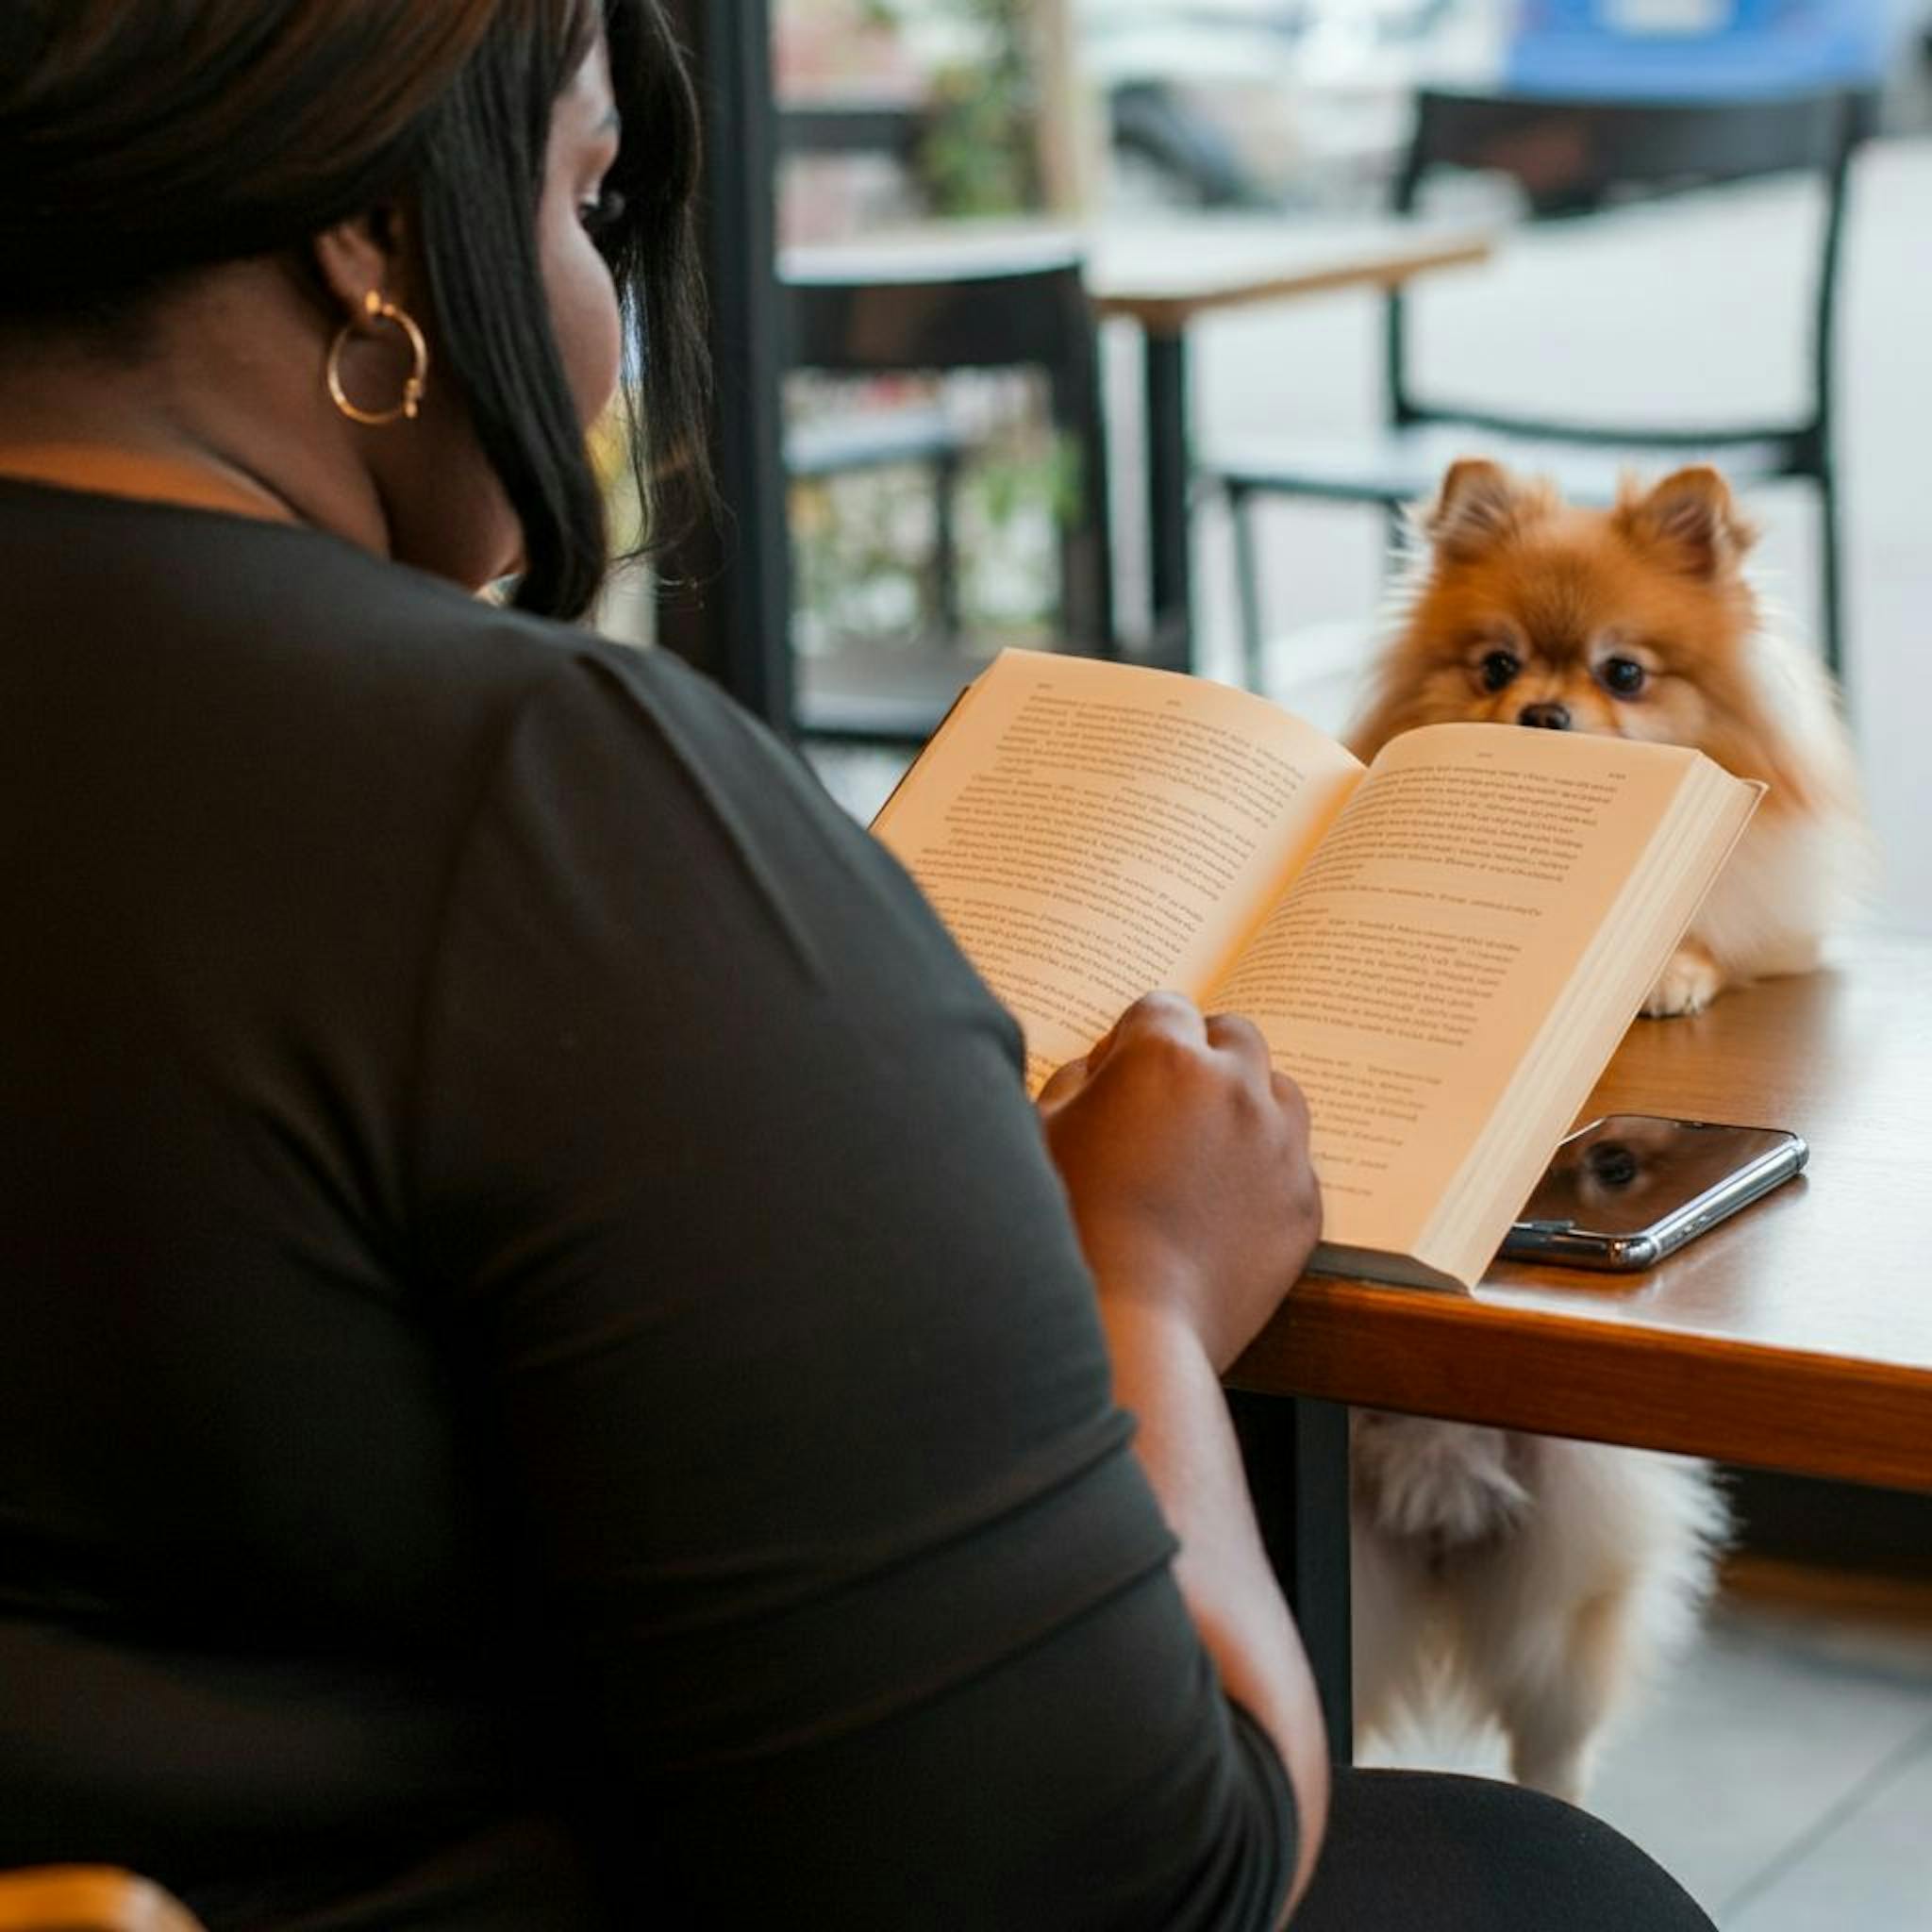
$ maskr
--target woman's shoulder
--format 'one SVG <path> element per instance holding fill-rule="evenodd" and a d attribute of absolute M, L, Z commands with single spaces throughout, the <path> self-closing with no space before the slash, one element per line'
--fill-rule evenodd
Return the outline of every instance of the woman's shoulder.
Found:
<path fill-rule="evenodd" d="M 142 739 L 180 775 L 175 791 L 208 795 L 204 819 L 252 823 L 271 843 L 358 850 L 377 865 L 415 856 L 444 868 L 493 825 L 587 881 L 655 899 L 669 919 L 708 920 L 735 893 L 827 959 L 858 955 L 904 987 L 962 988 L 971 978 L 897 864 L 827 797 L 801 757 L 716 686 L 661 649 L 635 647 L 493 602 L 316 531 L 51 491 L 0 491 L 0 557 L 11 592 L 0 625 L 25 715 L 91 720 L 81 754 Z"/>
<path fill-rule="evenodd" d="M 728 698 L 674 659 L 519 609 L 316 530 L 181 508 L 50 490 L 0 489 L 0 553 L 17 595 L 8 622 L 58 629 L 83 645 L 76 675 L 110 683 L 156 665 L 181 697 L 219 709 L 243 730 L 300 729 L 347 772 L 408 736 L 425 765 L 461 742 L 475 749 L 501 738 L 530 703 L 574 704 L 589 720 L 613 707 L 658 717 L 706 758 L 759 766 L 779 751 L 738 718 Z"/>
<path fill-rule="evenodd" d="M 727 903 L 756 904 L 760 923 L 784 933 L 790 949 L 847 982 L 879 980 L 869 994 L 891 1008 L 916 992 L 967 1007 L 982 1019 L 991 1004 L 899 863 L 828 796 L 803 756 L 716 685 L 663 648 L 635 645 L 473 597 L 415 573 L 361 558 L 356 595 L 334 602 L 327 647 L 334 656 L 353 630 L 352 675 L 367 685 L 356 708 L 365 719 L 413 718 L 425 737 L 459 736 L 470 772 L 489 771 L 474 795 L 483 821 L 499 827 L 520 820 L 519 845 L 541 836 L 578 878 L 636 891 L 694 923 L 718 918 Z"/>
<path fill-rule="evenodd" d="M 525 612 L 491 595 L 473 595 L 447 582 L 332 541 L 309 551 L 302 562 L 312 578 L 308 594 L 282 606 L 291 621 L 280 633 L 286 648 L 316 651 L 332 660 L 333 675 L 349 687 L 370 686 L 369 696 L 391 697 L 426 724 L 440 712 L 507 728 L 514 714 L 532 705 L 573 711 L 583 728 L 615 712 L 646 719 L 682 749 L 768 775 L 770 760 L 790 756 L 719 689 L 668 652 L 607 637 L 591 628 Z"/>

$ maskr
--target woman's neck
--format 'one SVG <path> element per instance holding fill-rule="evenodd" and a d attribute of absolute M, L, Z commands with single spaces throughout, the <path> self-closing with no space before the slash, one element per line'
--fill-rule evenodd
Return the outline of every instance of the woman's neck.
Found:
<path fill-rule="evenodd" d="M 115 353 L 73 335 L 12 333 L 0 341 L 0 475 L 100 494 L 188 506 L 330 530 L 379 555 L 390 554 L 390 532 L 374 482 L 340 436 L 323 392 L 309 319 L 266 267 L 244 263 L 209 278 L 152 317 L 140 353 Z"/>

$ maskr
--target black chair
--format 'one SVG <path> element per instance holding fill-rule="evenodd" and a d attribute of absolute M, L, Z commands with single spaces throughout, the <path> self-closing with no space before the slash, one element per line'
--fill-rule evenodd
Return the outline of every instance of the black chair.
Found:
<path fill-rule="evenodd" d="M 1245 658 L 1250 681 L 1259 680 L 1262 645 L 1259 574 L 1253 511 L 1257 497 L 1274 495 L 1380 505 L 1396 520 L 1402 507 L 1425 497 L 1455 456 L 1484 453 L 1553 476 L 1574 502 L 1609 503 L 1623 468 L 1669 466 L 1707 457 L 1743 487 L 1793 477 L 1816 487 L 1820 517 L 1824 655 L 1835 674 L 1843 666 L 1840 575 L 1832 408 L 1835 300 L 1849 158 L 1873 119 L 1870 95 L 1838 90 L 1784 98 L 1643 103 L 1425 92 L 1418 97 L 1413 135 L 1392 190 L 1394 211 L 1414 213 L 1428 177 L 1440 171 L 1486 172 L 1514 177 L 1533 221 L 1590 214 L 1625 200 L 1772 175 L 1814 174 L 1824 185 L 1824 201 L 1809 316 L 1809 398 L 1795 419 L 1756 424 L 1617 424 L 1552 419 L 1416 393 L 1409 372 L 1408 308 L 1399 289 L 1385 298 L 1386 431 L 1358 448 L 1229 447 L 1207 454 L 1200 474 L 1225 491 L 1233 518 Z"/>
<path fill-rule="evenodd" d="M 928 470 L 937 511 L 935 575 L 940 622 L 956 626 L 958 615 L 957 553 L 954 514 L 958 474 L 971 441 L 942 408 L 913 406 L 857 410 L 789 428 L 783 446 L 788 477 L 808 481 L 879 468 L 914 466 Z M 925 129 L 925 116 L 916 108 L 901 104 L 858 102 L 785 107 L 778 115 L 779 152 L 787 163 L 866 156 L 891 161 L 901 175 L 910 176 Z"/>
<path fill-rule="evenodd" d="M 1051 424 L 1074 453 L 1077 510 L 1061 525 L 1058 634 L 1074 646 L 1108 650 L 1113 634 L 1105 445 L 1096 325 L 1083 281 L 1079 248 L 1071 236 L 1015 231 L 1007 242 L 962 228 L 957 249 L 937 241 L 913 259 L 896 243 L 795 251 L 784 259 L 781 353 L 786 370 L 849 378 L 1033 368 L 1045 375 Z M 925 472 L 934 508 L 931 604 L 918 640 L 850 643 L 797 661 L 796 724 L 807 735 L 906 743 L 923 741 L 981 662 L 962 633 L 956 510 L 960 481 L 977 450 L 980 437 L 938 402 L 842 409 L 790 426 L 783 441 L 784 470 L 791 484 L 901 466 Z M 928 125 L 919 107 L 858 101 L 789 106 L 779 112 L 779 147 L 786 161 L 859 156 L 884 158 L 909 175 Z"/>
<path fill-rule="evenodd" d="M 908 403 L 898 407 L 857 408 L 789 427 L 784 438 L 783 456 L 788 480 L 807 483 L 871 470 L 911 467 L 926 472 L 936 513 L 932 573 L 936 619 L 943 629 L 958 630 L 959 618 L 956 507 L 960 473 L 972 441 L 942 407 Z M 902 177 L 912 176 L 927 121 L 920 108 L 898 102 L 855 101 L 787 106 L 778 112 L 779 155 L 788 165 L 864 157 L 889 161 Z"/>
<path fill-rule="evenodd" d="M 1060 518 L 1058 634 L 1070 647 L 1111 652 L 1113 630 L 1106 452 L 1097 329 L 1077 245 L 1071 238 L 1030 235 L 1010 242 L 962 239 L 956 258 L 909 258 L 895 247 L 839 249 L 830 272 L 813 271 L 809 251 L 790 258 L 783 288 L 785 367 L 849 375 L 1032 369 L 1043 374 L 1052 425 L 1073 455 L 1077 509 Z M 959 633 L 957 610 L 942 606 L 928 634 L 914 642 L 854 645 L 797 660 L 797 724 L 807 735 L 906 742 L 923 741 L 982 662 Z M 817 432 L 826 446 L 823 464 L 855 468 L 891 461 L 900 449 L 924 461 L 940 457 L 919 420 L 889 411 L 877 424 L 855 423 Z M 963 444 L 944 458 L 954 468 L 971 458 Z M 802 431 L 791 441 L 793 455 L 809 446 Z"/>

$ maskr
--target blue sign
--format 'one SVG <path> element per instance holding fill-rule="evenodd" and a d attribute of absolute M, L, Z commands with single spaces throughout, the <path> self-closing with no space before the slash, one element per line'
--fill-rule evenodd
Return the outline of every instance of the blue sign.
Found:
<path fill-rule="evenodd" d="M 1773 95 L 1831 86 L 1872 87 L 1883 77 L 1907 18 L 1899 0 L 1523 0 L 1518 25 L 1507 57 L 1505 82 L 1511 92 L 1659 100 Z"/>

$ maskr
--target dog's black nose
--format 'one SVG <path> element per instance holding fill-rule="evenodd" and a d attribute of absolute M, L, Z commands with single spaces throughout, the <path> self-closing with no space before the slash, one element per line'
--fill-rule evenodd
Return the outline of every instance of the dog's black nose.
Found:
<path fill-rule="evenodd" d="M 1558 701 L 1532 703 L 1522 709 L 1518 717 L 1519 724 L 1528 727 L 1563 730 L 1571 727 L 1571 715 L 1566 706 Z"/>

